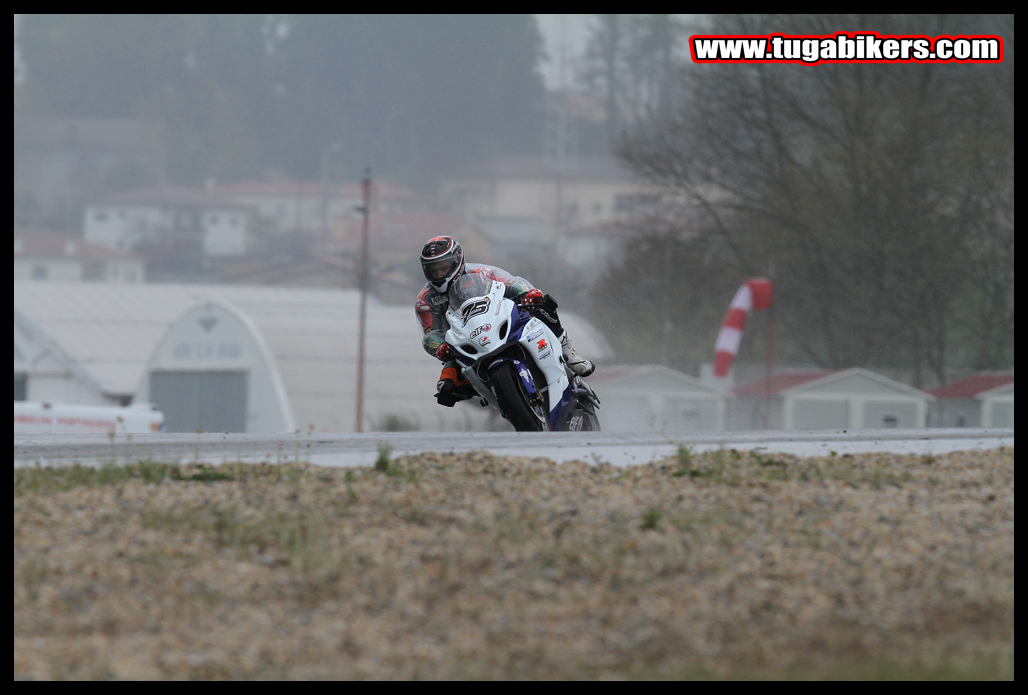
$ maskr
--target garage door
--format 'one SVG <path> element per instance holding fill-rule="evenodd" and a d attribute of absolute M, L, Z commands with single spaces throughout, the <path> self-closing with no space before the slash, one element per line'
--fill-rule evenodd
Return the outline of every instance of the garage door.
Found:
<path fill-rule="evenodd" d="M 1014 428 L 1014 403 L 995 403 L 991 405 L 991 427 L 1000 428 Z"/>
<path fill-rule="evenodd" d="M 640 396 L 624 395 L 616 392 L 604 393 L 601 397 L 603 401 L 598 415 L 601 423 L 602 430 L 617 432 L 632 432 L 651 431 L 655 430 L 658 424 L 646 397 Z"/>
<path fill-rule="evenodd" d="M 830 429 L 845 429 L 849 427 L 849 405 L 847 401 L 806 400 L 802 399 L 797 399 L 794 404 L 793 415 L 793 429 L 807 429 L 811 430 Z"/>
<path fill-rule="evenodd" d="M 173 372 L 151 372 L 150 377 L 150 398 L 164 414 L 166 419 L 166 432 L 246 432 L 247 382 L 247 371 L 178 371 Z"/>
<path fill-rule="evenodd" d="M 664 401 L 664 416 L 663 429 L 670 431 L 700 431 L 702 427 L 703 414 L 701 410 L 701 403 L 694 399 L 690 399 L 674 397 L 666 397 Z"/>
<path fill-rule="evenodd" d="M 907 402 L 890 403 L 886 402 L 867 402 L 864 406 L 864 428 L 912 428 L 923 427 L 925 423 L 917 421 L 917 407 L 915 403 Z"/>

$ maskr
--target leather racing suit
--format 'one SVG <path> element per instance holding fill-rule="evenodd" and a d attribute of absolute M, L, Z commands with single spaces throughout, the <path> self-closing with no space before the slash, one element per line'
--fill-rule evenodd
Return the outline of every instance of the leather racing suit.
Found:
<path fill-rule="evenodd" d="M 426 283 L 416 299 L 415 309 L 425 351 L 434 357 L 439 346 L 445 342 L 445 333 L 449 327 L 445 314 L 449 304 L 448 294 L 438 292 L 430 283 Z M 528 281 L 497 267 L 485 264 L 465 263 L 466 273 L 478 273 L 493 281 L 499 281 L 505 285 L 504 297 L 516 300 L 534 288 Z M 476 393 L 468 380 L 464 379 L 455 359 L 445 360 L 437 387 L 442 393 L 445 380 L 451 380 L 456 388 L 457 400 L 474 397 Z M 558 337 L 564 332 L 555 311 L 556 303 L 546 294 L 547 301 L 553 307 L 548 311 L 543 310 L 534 313 L 538 318 L 549 326 Z M 454 399 L 438 398 L 441 405 L 453 405 Z"/>

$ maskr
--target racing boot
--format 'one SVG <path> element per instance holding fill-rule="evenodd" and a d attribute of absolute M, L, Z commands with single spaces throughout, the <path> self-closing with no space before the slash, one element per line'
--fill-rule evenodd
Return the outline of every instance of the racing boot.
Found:
<path fill-rule="evenodd" d="M 438 404 L 448 407 L 453 407 L 456 402 L 472 398 L 477 394 L 469 380 L 464 378 L 452 363 L 447 363 L 444 367 L 437 383 L 437 391 L 435 395 Z"/>
<path fill-rule="evenodd" d="M 573 373 L 581 377 L 586 377 L 592 374 L 595 369 L 595 365 L 590 361 L 578 355 L 571 344 L 567 331 L 565 330 L 560 339 L 564 360 Z"/>

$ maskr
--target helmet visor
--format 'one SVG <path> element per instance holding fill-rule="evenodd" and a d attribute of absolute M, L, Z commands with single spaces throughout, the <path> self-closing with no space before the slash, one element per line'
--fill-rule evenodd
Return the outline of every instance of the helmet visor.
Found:
<path fill-rule="evenodd" d="M 457 268 L 458 263 L 457 259 L 451 258 L 436 261 L 423 263 L 426 280 L 437 282 L 442 281 L 452 274 Z"/>

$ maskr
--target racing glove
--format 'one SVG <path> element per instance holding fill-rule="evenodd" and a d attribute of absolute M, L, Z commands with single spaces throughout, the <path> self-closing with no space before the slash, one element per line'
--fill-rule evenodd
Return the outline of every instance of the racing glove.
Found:
<path fill-rule="evenodd" d="M 544 298 L 543 293 L 537 289 L 532 289 L 525 293 L 521 299 L 521 304 L 531 311 L 542 306 Z"/>
<path fill-rule="evenodd" d="M 541 316 L 545 320 L 555 324 L 558 320 L 556 315 L 557 303 L 550 294 L 543 294 L 539 289 L 532 289 L 525 293 L 521 298 L 520 303 L 528 312 L 534 316 Z"/>
<path fill-rule="evenodd" d="M 447 343 L 443 342 L 436 348 L 435 355 L 439 360 L 444 362 L 454 357 L 455 354 L 451 346 Z"/>

